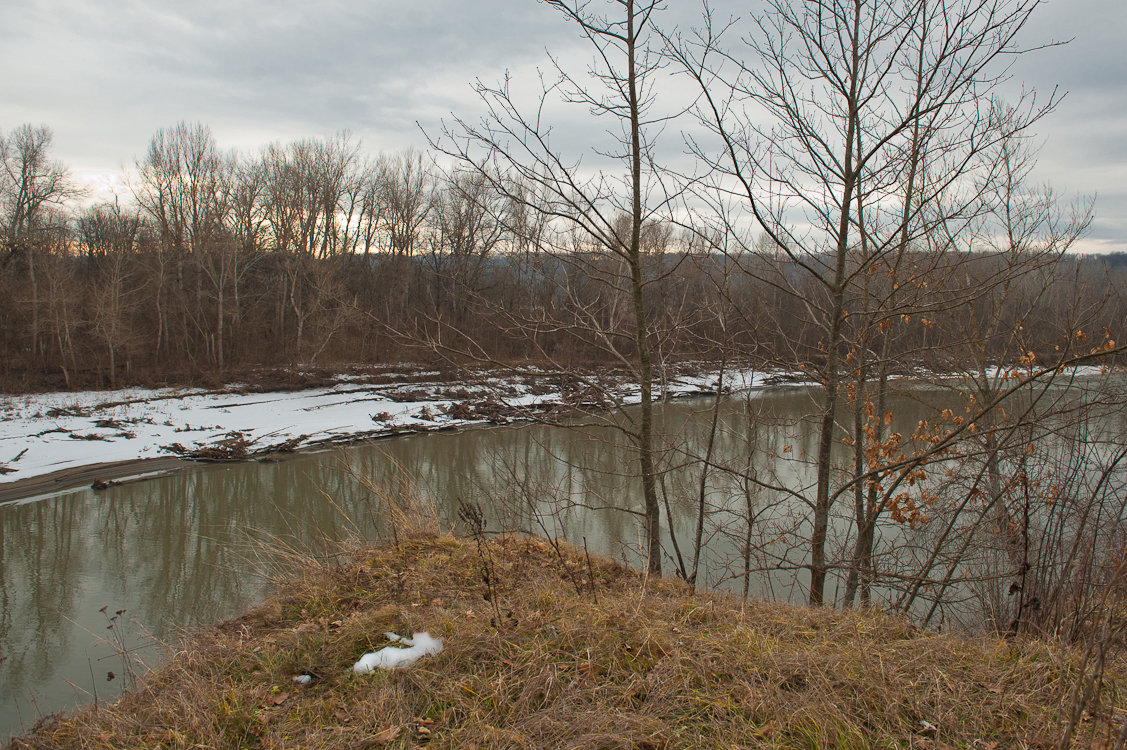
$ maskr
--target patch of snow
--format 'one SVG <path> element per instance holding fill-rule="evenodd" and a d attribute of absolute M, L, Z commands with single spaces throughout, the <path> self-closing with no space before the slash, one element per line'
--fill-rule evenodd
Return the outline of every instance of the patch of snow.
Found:
<path fill-rule="evenodd" d="M 423 657 L 440 653 L 444 649 L 443 640 L 431 637 L 428 632 L 415 632 L 411 639 L 389 632 L 384 635 L 394 643 L 406 644 L 407 648 L 388 646 L 377 651 L 364 654 L 353 667 L 353 671 L 358 674 L 369 674 L 378 669 L 404 669 L 411 666 Z"/>

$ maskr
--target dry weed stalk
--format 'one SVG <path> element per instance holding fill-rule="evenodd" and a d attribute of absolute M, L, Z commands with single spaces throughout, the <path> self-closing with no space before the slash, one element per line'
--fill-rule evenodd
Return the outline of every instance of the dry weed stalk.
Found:
<path fill-rule="evenodd" d="M 1089 622 L 1077 629 L 1076 635 L 1084 650 L 1074 679 L 1066 697 L 1062 696 L 1061 709 L 1064 714 L 1063 725 L 1054 749 L 1063 750 L 1072 747 L 1076 735 L 1086 718 L 1104 726 L 1106 746 L 1121 750 L 1127 746 L 1127 713 L 1114 711 L 1114 706 L 1103 706 L 1110 669 L 1123 664 L 1124 639 L 1127 634 L 1127 618 L 1125 612 L 1124 586 L 1127 582 L 1127 560 L 1121 560 L 1115 567 L 1094 605 L 1088 604 Z"/>
<path fill-rule="evenodd" d="M 492 613 L 490 624 L 499 631 L 502 627 L 504 620 L 499 600 L 497 575 L 492 554 L 489 548 L 486 536 L 487 521 L 479 504 L 459 501 L 458 516 L 475 545 L 480 571 L 480 577 L 483 588 L 482 598 L 489 604 Z M 513 617 L 510 611 L 509 618 Z"/>

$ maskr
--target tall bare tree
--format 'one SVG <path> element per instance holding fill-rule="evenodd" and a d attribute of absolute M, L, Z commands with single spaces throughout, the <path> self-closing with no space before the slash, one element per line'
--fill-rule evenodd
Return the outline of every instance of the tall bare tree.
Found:
<path fill-rule="evenodd" d="M 151 140 L 145 156 L 137 165 L 139 181 L 134 190 L 134 196 L 146 217 L 151 221 L 159 239 L 156 248 L 156 270 L 154 312 L 158 325 L 153 350 L 158 353 L 171 342 L 173 319 L 177 324 L 175 334 L 183 351 L 192 352 L 191 340 L 204 325 L 202 279 L 187 272 L 190 256 L 198 259 L 203 252 L 215 252 L 215 246 L 225 241 L 227 215 L 230 209 L 232 157 L 220 151 L 210 128 L 202 124 L 181 122 L 171 128 L 158 130 Z"/>
<path fill-rule="evenodd" d="M 26 266 L 31 293 L 30 308 L 31 316 L 30 335 L 32 356 L 37 356 L 40 348 L 39 292 L 40 284 L 36 260 L 42 242 L 37 234 L 48 227 L 52 209 L 60 207 L 68 200 L 81 192 L 73 183 L 65 165 L 50 158 L 49 152 L 53 138 L 51 130 L 45 126 L 33 127 L 25 123 L 5 135 L 0 132 L 0 227 L 3 242 L 9 254 L 21 256 Z"/>
<path fill-rule="evenodd" d="M 832 453 L 850 346 L 848 320 L 854 313 L 851 290 L 872 270 L 891 263 L 909 244 L 927 236 L 937 222 L 952 224 L 978 208 L 976 195 L 963 193 L 968 177 L 983 164 L 977 155 L 1007 133 L 999 127 L 991 101 L 1014 53 L 1023 52 L 1017 36 L 1041 0 L 895 0 L 818 0 L 802 3 L 768 0 L 764 11 L 751 19 L 751 32 L 731 48 L 710 22 L 690 39 L 677 41 L 673 54 L 702 92 L 699 116 L 715 140 L 715 153 L 698 143 L 696 153 L 711 166 L 716 177 L 710 200 L 734 237 L 749 237 L 749 230 L 762 230 L 810 285 L 793 285 L 786 279 L 772 281 L 802 299 L 802 312 L 819 334 L 810 364 L 821 386 L 818 407 L 817 479 L 809 503 L 809 603 L 822 604 L 830 565 L 826 549 L 831 507 L 836 496 Z M 1055 103 L 1023 102 L 1028 116 L 1010 121 L 1026 128 Z"/>
<path fill-rule="evenodd" d="M 515 334 L 529 336 L 538 330 L 553 329 L 585 341 L 627 366 L 639 385 L 641 402 L 637 422 L 626 429 L 638 453 L 638 469 L 644 502 L 645 555 L 650 572 L 660 573 L 662 551 L 654 413 L 654 334 L 646 291 L 655 279 L 643 248 L 643 226 L 669 214 L 671 197 L 664 192 L 653 162 L 653 134 L 656 115 L 653 86 L 661 63 L 654 49 L 654 22 L 661 5 L 655 0 L 611 0 L 599 3 L 546 0 L 580 31 L 596 59 L 584 76 L 573 75 L 557 64 L 555 80 L 545 86 L 538 107 L 523 108 L 506 81 L 497 88 L 478 83 L 476 88 L 489 113 L 479 125 L 458 119 L 437 146 L 484 180 L 495 193 L 529 213 L 543 217 L 552 226 L 552 243 L 564 264 L 580 264 L 598 286 L 595 296 L 580 298 L 576 288 L 560 290 L 569 300 L 566 319 L 547 303 L 523 316 L 495 310 Z M 557 95 L 567 102 L 585 107 L 613 133 L 614 145 L 590 155 L 606 164 L 596 170 L 583 165 L 578 157 L 566 156 L 554 130 L 541 118 L 546 104 Z"/>

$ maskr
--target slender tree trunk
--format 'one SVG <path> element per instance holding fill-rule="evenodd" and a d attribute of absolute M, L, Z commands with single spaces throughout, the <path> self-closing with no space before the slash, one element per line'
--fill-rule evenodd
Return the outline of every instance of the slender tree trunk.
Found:
<path fill-rule="evenodd" d="M 817 459 L 817 481 L 811 540 L 809 605 L 818 606 L 824 604 L 824 590 L 828 569 L 825 552 L 830 506 L 830 482 L 833 469 L 831 455 L 834 440 L 836 411 L 840 381 L 839 364 L 839 351 L 844 323 L 846 284 L 846 260 L 849 249 L 851 211 L 860 165 L 854 165 L 854 144 L 859 135 L 858 93 L 860 61 L 860 3 L 856 2 L 853 26 L 849 31 L 852 35 L 851 81 L 844 149 L 844 183 L 842 187 L 835 253 L 834 279 L 829 288 L 831 295 L 831 313 L 825 342 L 826 360 L 823 382 L 824 389 Z"/>
<path fill-rule="evenodd" d="M 630 245 L 627 249 L 631 278 L 641 394 L 641 422 L 638 448 L 645 509 L 648 567 L 651 574 L 661 575 L 660 507 L 657 496 L 653 423 L 653 374 L 647 315 L 644 298 L 644 285 L 641 249 L 642 201 L 640 104 L 638 91 L 636 51 L 635 2 L 628 0 L 626 9 L 627 19 L 628 92 L 631 133 L 631 172 L 632 206 Z"/>
<path fill-rule="evenodd" d="M 108 346 L 109 362 L 109 385 L 111 389 L 116 388 L 116 363 L 115 348 L 111 342 Z"/>
<path fill-rule="evenodd" d="M 60 369 L 64 376 L 65 387 L 69 390 L 71 387 L 71 381 L 67 366 L 68 354 L 68 349 L 64 344 L 64 327 L 68 325 L 66 319 L 66 311 L 65 300 L 63 303 L 60 319 L 56 321 L 55 330 L 56 341 L 60 354 Z M 69 339 L 69 333 L 66 338 Z"/>
<path fill-rule="evenodd" d="M 31 290 L 31 349 L 33 360 L 38 366 L 41 359 L 39 349 L 39 305 L 38 282 L 36 264 L 36 257 L 37 251 L 33 243 L 25 240 L 25 245 L 28 259 L 29 279 Z"/>
<path fill-rule="evenodd" d="M 695 586 L 698 577 L 703 540 L 706 511 L 707 481 L 708 471 L 712 462 L 723 394 L 726 359 L 726 354 L 721 357 L 719 370 L 716 395 L 714 400 L 708 439 L 704 460 L 702 465 L 698 491 L 698 501 L 696 527 L 694 537 L 692 569 L 688 581 Z"/>
<path fill-rule="evenodd" d="M 225 347 L 224 341 L 225 315 L 225 285 L 224 272 L 221 268 L 217 294 L 216 325 L 216 361 L 218 370 L 222 375 L 225 365 L 224 355 Z"/>
<path fill-rule="evenodd" d="M 834 280 L 831 290 L 832 304 L 829 329 L 826 338 L 826 361 L 823 382 L 824 387 L 817 459 L 817 480 L 811 544 L 809 605 L 824 604 L 824 588 L 828 570 L 825 554 L 825 547 L 830 509 L 830 482 L 833 469 L 831 457 L 836 425 L 836 413 L 840 381 L 839 347 L 844 323 L 846 262 L 848 246 L 849 207 L 852 199 L 854 175 L 851 156 L 846 162 L 847 179 L 843 195 Z M 850 151 L 853 135 L 852 126 L 849 131 Z"/>

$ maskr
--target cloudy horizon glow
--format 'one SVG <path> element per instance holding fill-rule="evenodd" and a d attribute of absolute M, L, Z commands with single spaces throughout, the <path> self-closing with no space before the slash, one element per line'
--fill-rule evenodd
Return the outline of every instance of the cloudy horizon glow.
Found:
<path fill-rule="evenodd" d="M 201 0 L 188 4 L 166 4 L 129 0 L 8 0 L 0 30 L 0 65 L 10 74 L 0 81 L 0 132 L 25 123 L 50 126 L 54 133 L 53 155 L 98 193 L 123 188 L 129 171 L 158 129 L 183 121 L 208 124 L 222 147 L 252 151 L 273 142 L 351 132 L 372 153 L 427 146 L 425 133 L 435 135 L 451 114 L 473 118 L 480 108 L 471 81 L 497 82 L 509 71 L 520 85 L 535 83 L 537 70 L 549 67 L 548 54 L 583 61 L 585 53 L 574 29 L 552 9 L 535 0 L 417 0 L 411 4 L 381 0 L 360 4 L 331 0 L 313 4 L 284 0 Z M 1083 250 L 1127 252 L 1127 82 L 1122 75 L 1120 43 L 1127 32 L 1127 11 L 1120 0 L 1051 0 L 1038 9 L 1024 33 L 1029 45 L 1071 40 L 1016 60 L 1009 90 L 1034 89 L 1044 95 L 1057 87 L 1068 96 L 1037 129 L 1041 150 L 1035 176 L 1065 201 L 1093 195 L 1096 217 Z M 763 3 L 715 0 L 712 10 L 724 17 L 754 13 Z M 690 25 L 699 15 L 699 4 L 669 0 L 671 20 Z"/>

